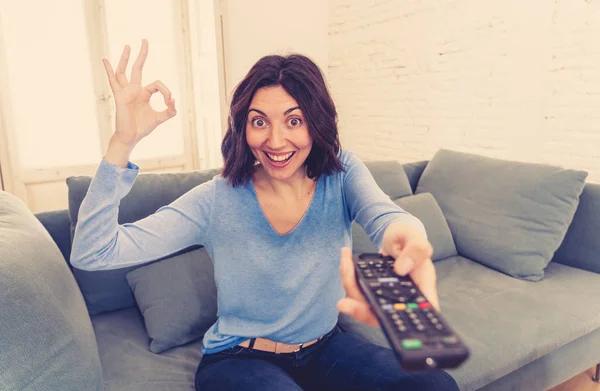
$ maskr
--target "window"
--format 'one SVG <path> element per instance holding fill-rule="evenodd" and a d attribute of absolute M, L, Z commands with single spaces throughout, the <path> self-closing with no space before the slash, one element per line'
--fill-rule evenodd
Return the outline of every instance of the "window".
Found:
<path fill-rule="evenodd" d="M 114 105 L 101 58 L 107 57 L 115 69 L 125 43 L 132 47 L 128 71 L 136 58 L 143 38 L 149 40 L 149 55 L 144 68 L 143 85 L 159 79 L 167 85 L 175 98 L 178 115 L 160 126 L 134 149 L 131 159 L 145 171 L 164 171 L 201 169 L 220 166 L 221 106 L 224 96 L 219 78 L 219 57 L 214 4 L 210 1 L 196 2 L 192 1 L 98 0 L 49 2 L 45 0 L 0 0 L 0 82 L 4 87 L 0 93 L 0 144 L 0 161 L 6 188 L 21 197 L 35 210 L 66 206 L 64 179 L 72 175 L 93 175 L 105 151 L 114 129 Z M 61 199 L 36 209 L 36 197 L 49 195 Z M 161 111 L 164 107 L 162 96 L 158 93 L 150 100 L 154 108 Z"/>

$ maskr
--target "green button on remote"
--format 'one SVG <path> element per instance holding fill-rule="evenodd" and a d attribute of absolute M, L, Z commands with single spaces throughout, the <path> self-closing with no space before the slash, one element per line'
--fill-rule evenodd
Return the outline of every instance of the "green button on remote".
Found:
<path fill-rule="evenodd" d="M 402 345 L 404 349 L 411 350 L 420 349 L 422 346 L 422 341 L 418 339 L 406 339 L 402 341 Z"/>
<path fill-rule="evenodd" d="M 409 303 L 408 302 L 407 307 L 411 309 L 416 309 L 418 308 L 418 304 L 416 303 Z"/>

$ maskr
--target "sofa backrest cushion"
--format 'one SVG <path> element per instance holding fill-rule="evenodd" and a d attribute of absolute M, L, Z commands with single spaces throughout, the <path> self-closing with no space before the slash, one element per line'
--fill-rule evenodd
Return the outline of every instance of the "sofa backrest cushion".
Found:
<path fill-rule="evenodd" d="M 149 349 L 156 354 L 176 346 L 180 346 L 202 337 L 205 333 L 217 320 L 217 296 L 213 265 L 210 257 L 205 248 L 200 248 L 163 261 L 142 266 L 130 272 L 125 276 L 134 294 L 137 305 L 143 317 L 146 330 L 150 339 Z"/>
<path fill-rule="evenodd" d="M 400 198 L 394 201 L 399 206 L 409 213 L 419 218 L 424 225 L 427 232 L 428 239 L 435 250 L 431 260 L 436 261 L 457 255 L 457 251 L 449 227 L 439 206 L 433 196 L 428 193 L 421 194 Z M 355 253 L 362 252 L 378 252 L 378 250 L 368 237 L 360 225 L 353 223 L 352 229 L 353 237 L 353 250 Z"/>
<path fill-rule="evenodd" d="M 7 390 L 98 390 L 102 390 L 102 371 L 93 328 L 82 296 L 61 252 L 52 238 L 39 221 L 19 199 L 5 192 L 0 192 L 0 280 L 0 390 Z"/>
<path fill-rule="evenodd" d="M 580 202 L 572 222 L 561 245 L 555 254 L 554 260 L 560 263 L 593 272 L 600 273 L 600 184 L 587 183 L 580 197 Z"/>
<path fill-rule="evenodd" d="M 429 162 L 420 179 L 416 193 L 430 192 L 438 202 L 450 226 L 459 254 L 517 278 L 535 281 L 543 278 L 544 270 L 563 239 L 577 207 L 587 174 L 583 171 L 571 170 L 548 165 L 514 162 L 441 149 Z"/>
<path fill-rule="evenodd" d="M 408 178 L 401 164 L 395 161 L 365 161 L 364 163 L 369 170 L 380 189 L 392 199 L 395 199 L 414 194 Z"/>
<path fill-rule="evenodd" d="M 417 162 L 412 162 L 401 164 L 407 176 L 413 193 L 415 193 L 420 178 L 422 174 L 428 163 L 428 161 L 415 161 Z"/>
<path fill-rule="evenodd" d="M 118 219 L 119 224 L 135 222 L 152 214 L 159 208 L 172 202 L 182 195 L 200 184 L 209 180 L 219 173 L 220 169 L 213 169 L 193 172 L 152 174 L 139 174 L 134 184 L 128 195 L 121 200 Z M 126 274 L 141 266 L 135 266 L 126 268 L 104 271 L 85 271 L 73 267 L 73 272 L 84 296 L 90 315 L 129 307 L 135 305 L 134 297 L 126 279 Z M 71 237 L 74 233 L 80 205 L 86 194 L 92 179 L 88 176 L 81 176 L 67 178 L 69 205 L 69 214 L 71 222 Z M 190 249 L 187 249 L 174 255 L 182 254 Z"/>

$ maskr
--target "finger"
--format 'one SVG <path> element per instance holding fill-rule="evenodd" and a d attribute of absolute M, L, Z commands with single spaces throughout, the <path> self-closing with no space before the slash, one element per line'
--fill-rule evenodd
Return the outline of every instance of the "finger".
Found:
<path fill-rule="evenodd" d="M 440 310 L 439 298 L 437 290 L 437 279 L 435 267 L 431 259 L 428 259 L 410 273 L 412 279 L 419 288 L 423 294 L 436 310 Z"/>
<path fill-rule="evenodd" d="M 351 316 L 360 322 L 365 323 L 371 326 L 375 327 L 379 327 L 380 325 L 378 320 L 372 311 L 370 306 L 368 303 L 360 301 L 350 298 L 344 298 L 337 303 L 337 307 L 339 311 Z"/>
<path fill-rule="evenodd" d="M 129 59 L 130 53 L 130 48 L 127 44 L 124 48 L 123 52 L 117 67 L 116 74 L 117 79 L 122 87 L 125 87 L 128 83 L 128 81 L 125 72 L 127 64 Z"/>
<path fill-rule="evenodd" d="M 407 241 L 404 247 L 393 256 L 397 260 L 394 264 L 394 270 L 399 274 L 404 276 L 416 268 L 423 262 L 430 259 L 433 253 L 433 249 L 430 243 L 425 238 L 419 238 Z"/>
<path fill-rule="evenodd" d="M 113 94 L 120 90 L 121 88 L 110 63 L 107 59 L 102 59 L 103 64 L 108 78 L 109 84 L 113 93 Z"/>
<path fill-rule="evenodd" d="M 157 80 L 145 87 L 146 90 L 151 94 L 153 94 L 159 91 L 163 96 L 165 102 L 168 106 L 170 99 L 171 101 L 171 93 L 169 89 L 159 80 Z"/>
<path fill-rule="evenodd" d="M 366 300 L 359 287 L 356 281 L 355 274 L 354 266 L 352 260 L 352 255 L 351 251 L 348 247 L 344 247 L 341 251 L 340 270 L 343 286 L 346 292 L 347 296 L 357 300 L 366 301 Z"/>
<path fill-rule="evenodd" d="M 145 39 L 143 39 L 141 48 L 138 56 L 132 68 L 131 78 L 131 82 L 137 84 L 141 85 L 142 79 L 142 73 L 143 67 L 147 58 L 148 52 L 148 41 Z"/>
<path fill-rule="evenodd" d="M 173 101 L 173 106 L 168 108 L 165 110 L 157 113 L 156 116 L 158 124 L 160 124 L 175 116 L 176 115 L 176 111 L 174 107 L 174 103 Z"/>

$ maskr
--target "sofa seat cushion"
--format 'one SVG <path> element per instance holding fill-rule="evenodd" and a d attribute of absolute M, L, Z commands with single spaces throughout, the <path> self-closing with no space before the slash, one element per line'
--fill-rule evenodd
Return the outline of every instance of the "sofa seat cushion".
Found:
<path fill-rule="evenodd" d="M 104 391 L 163 391 L 194 390 L 194 379 L 196 370 L 202 356 L 200 339 L 180 347 L 176 347 L 159 354 L 152 353 L 149 349 L 149 338 L 145 330 L 143 318 L 137 307 L 130 307 L 125 309 L 99 314 L 92 317 L 92 322 L 96 335 L 104 377 Z"/>
<path fill-rule="evenodd" d="M 546 270 L 546 277 L 538 283 L 515 279 L 466 258 L 457 256 L 436 263 L 438 278 L 438 287 L 443 314 L 471 350 L 471 357 L 462 367 L 449 371 L 463 390 L 475 390 L 503 376 L 600 327 L 600 312 L 590 307 L 600 296 L 600 275 L 556 263 L 550 263 Z M 358 333 L 375 343 L 386 346 L 387 342 L 379 329 L 359 325 L 345 318 L 340 320 L 342 328 Z"/>

